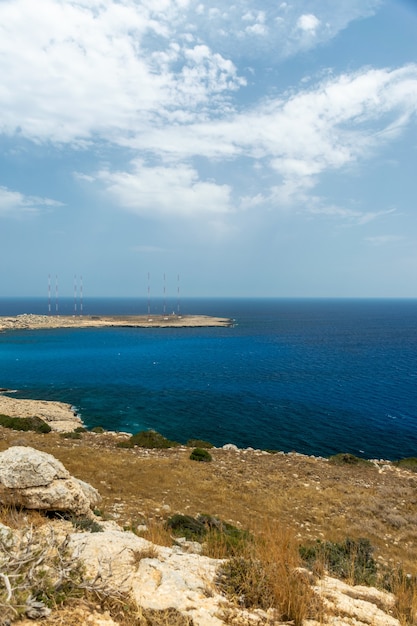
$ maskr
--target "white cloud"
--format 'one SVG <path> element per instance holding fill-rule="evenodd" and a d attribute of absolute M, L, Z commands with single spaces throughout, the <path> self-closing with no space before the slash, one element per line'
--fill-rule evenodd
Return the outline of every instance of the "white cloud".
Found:
<path fill-rule="evenodd" d="M 255 0 L 226 5 L 215 0 L 208 5 L 191 3 L 186 0 L 37 0 L 11 0 L 0 3 L 0 131 L 11 136 L 17 129 L 20 136 L 38 143 L 67 143 L 85 148 L 92 144 L 130 148 L 134 159 L 126 171 L 119 165 L 94 166 L 101 170 L 98 178 L 120 206 L 141 214 L 194 215 L 201 213 L 227 213 L 235 207 L 260 206 L 260 197 L 290 206 L 302 201 L 326 172 L 349 167 L 404 130 L 417 110 L 417 65 L 411 65 L 396 70 L 370 69 L 329 77 L 314 86 L 260 101 L 249 108 L 236 100 L 236 93 L 246 85 L 234 61 L 243 49 L 249 57 L 257 54 L 251 43 L 255 34 L 280 58 L 302 48 L 313 35 L 331 37 L 352 20 L 371 13 L 380 0 L 344 0 L 332 7 L 327 3 L 294 5 L 265 1 L 261 12 Z M 228 183 L 216 172 L 208 179 L 204 171 L 204 162 L 239 168 L 240 178 Z M 77 173 L 78 178 L 87 182 L 98 179 L 94 170 Z M 228 36 L 218 35 L 220 26 Z"/>
<path fill-rule="evenodd" d="M 357 225 L 364 225 L 374 221 L 382 217 L 395 212 L 395 209 L 376 211 L 364 211 L 354 210 L 342 207 L 334 206 L 327 206 L 323 204 L 317 204 L 319 205 L 308 208 L 308 213 L 324 215 L 331 217 L 342 218 L 351 222 Z"/>
<path fill-rule="evenodd" d="M 320 21 L 315 15 L 311 14 L 305 14 L 301 15 L 297 21 L 297 27 L 304 31 L 314 32 L 319 27 Z"/>
<path fill-rule="evenodd" d="M 364 240 L 374 246 L 383 246 L 391 243 L 395 243 L 404 240 L 404 237 L 395 235 L 378 235 L 380 236 L 366 237 Z"/>
<path fill-rule="evenodd" d="M 213 182 L 200 180 L 197 171 L 184 165 L 168 167 L 149 167 L 139 161 L 134 164 L 134 172 L 112 172 L 105 170 L 99 172 L 98 177 L 104 184 L 108 192 L 114 197 L 118 204 L 131 211 L 138 214 L 156 217 L 161 214 L 170 217 L 197 217 L 203 214 L 219 214 L 231 211 L 230 196 L 230 188 L 226 185 L 218 185 Z"/>
<path fill-rule="evenodd" d="M 117 141 L 131 130 L 146 126 L 154 118 L 171 118 L 174 110 L 189 109 L 196 116 L 203 104 L 222 104 L 222 93 L 238 89 L 244 82 L 237 74 L 234 64 L 219 53 L 213 53 L 207 45 L 193 45 L 184 40 L 182 30 L 175 32 L 175 24 L 183 19 L 181 12 L 186 3 L 138 3 L 128 0 L 121 4 L 107 0 L 100 2 L 63 2 L 56 0 L 40 0 L 36 3 L 26 0 L 15 0 L 0 4 L 0 69 L 2 76 L 0 91 L 0 130 L 10 135 L 18 128 L 21 135 L 37 141 L 71 142 L 92 139 L 97 135 L 111 141 Z"/>
<path fill-rule="evenodd" d="M 392 139 L 393 127 L 399 133 L 417 110 L 417 66 L 411 65 L 397 70 L 365 70 L 349 75 L 328 78 L 313 88 L 262 103 L 249 111 L 227 116 L 221 121 L 214 120 L 201 123 L 155 129 L 150 129 L 131 141 L 131 147 L 141 147 L 153 152 L 166 161 L 189 159 L 197 156 L 230 163 L 244 157 L 259 166 L 255 176 L 267 173 L 276 179 L 272 184 L 276 197 L 280 188 L 281 199 L 287 204 L 296 203 L 308 189 L 314 187 L 322 173 L 345 168 L 367 157 L 383 143 Z"/>
<path fill-rule="evenodd" d="M 324 2 L 315 16 L 306 12 L 301 18 L 291 6 L 279 7 L 273 2 L 267 2 L 261 12 L 254 0 L 245 1 L 245 12 L 239 2 L 226 7 L 220 0 L 213 0 L 210 5 L 210 21 L 204 5 L 181 0 L 125 0 L 121 3 L 109 0 L 10 0 L 0 3 L 0 131 L 11 135 L 17 128 L 21 135 L 36 141 L 77 142 L 84 146 L 98 136 L 110 141 L 119 141 L 133 129 L 137 132 L 158 120 L 178 121 L 208 117 L 206 108 L 218 115 L 230 108 L 229 95 L 246 83 L 238 74 L 233 58 L 239 59 L 240 53 L 256 58 L 257 48 L 251 44 L 255 34 L 272 53 L 270 63 L 306 45 L 294 33 L 298 22 L 308 30 L 331 15 L 333 24 L 326 36 L 332 36 L 354 19 L 373 10 L 379 0 L 345 0 L 330 10 Z M 282 10 L 285 14 L 278 39 L 276 31 L 268 27 L 281 17 Z"/>
<path fill-rule="evenodd" d="M 0 216 L 13 217 L 18 217 L 29 214 L 35 214 L 42 210 L 56 208 L 62 206 L 62 203 L 53 200 L 48 198 L 42 198 L 34 196 L 26 196 L 19 192 L 8 189 L 4 187 L 0 187 Z"/>

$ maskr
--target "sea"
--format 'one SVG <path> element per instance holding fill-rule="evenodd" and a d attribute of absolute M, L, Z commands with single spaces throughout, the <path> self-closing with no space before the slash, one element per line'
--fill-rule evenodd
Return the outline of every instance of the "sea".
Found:
<path fill-rule="evenodd" d="M 209 328 L 126 328 L 23 330 L 0 333 L 0 387 L 13 390 L 14 397 L 62 401 L 73 405 L 87 427 L 101 426 L 106 429 L 133 433 L 152 428 L 182 444 L 193 438 L 203 439 L 219 447 L 230 442 L 239 447 L 294 452 L 324 457 L 343 452 L 366 458 L 393 460 L 417 455 L 417 299 L 298 299 L 182 298 L 180 303 L 134 298 L 85 298 L 82 304 L 82 315 L 129 314 L 146 314 L 149 306 L 151 313 L 203 314 L 232 318 L 233 326 Z M 48 314 L 51 304 L 40 298 L 0 298 L 0 316 L 29 313 Z M 80 314 L 71 298 L 60 298 L 58 314 Z"/>

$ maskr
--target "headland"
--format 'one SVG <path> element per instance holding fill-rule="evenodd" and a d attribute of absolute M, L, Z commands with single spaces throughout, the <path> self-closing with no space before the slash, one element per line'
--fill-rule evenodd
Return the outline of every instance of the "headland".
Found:
<path fill-rule="evenodd" d="M 78 427 L 82 427 L 83 423 L 73 407 L 69 404 L 64 402 L 14 398 L 3 393 L 13 393 L 9 390 L 0 388 L 0 415 L 24 418 L 36 416 L 40 418 L 50 426 L 52 431 L 61 432 L 73 431 Z"/>
<path fill-rule="evenodd" d="M 71 316 L 57 315 L 22 314 L 14 317 L 0 317 L 0 332 L 15 330 L 29 330 L 63 328 L 86 328 L 119 327 L 153 328 L 194 327 L 227 327 L 233 325 L 233 319 L 203 315 L 102 315 L 89 316 L 85 315 L 75 315 Z"/>

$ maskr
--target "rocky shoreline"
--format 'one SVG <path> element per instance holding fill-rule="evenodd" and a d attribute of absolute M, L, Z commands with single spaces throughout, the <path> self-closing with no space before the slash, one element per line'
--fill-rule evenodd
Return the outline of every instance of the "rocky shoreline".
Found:
<path fill-rule="evenodd" d="M 53 431 L 60 432 L 68 432 L 83 426 L 82 420 L 77 414 L 75 409 L 69 404 L 63 402 L 14 398 L 3 394 L 12 392 L 6 389 L 0 389 L 0 414 L 12 417 L 19 417 L 24 418 L 37 416 L 47 423 Z"/>
<path fill-rule="evenodd" d="M 0 317 L 0 332 L 19 330 L 28 330 L 62 328 L 90 328 L 113 327 L 156 328 L 191 327 L 229 327 L 233 325 L 233 319 L 203 315 L 156 315 L 100 316 L 74 316 L 22 314 L 14 317 Z"/>

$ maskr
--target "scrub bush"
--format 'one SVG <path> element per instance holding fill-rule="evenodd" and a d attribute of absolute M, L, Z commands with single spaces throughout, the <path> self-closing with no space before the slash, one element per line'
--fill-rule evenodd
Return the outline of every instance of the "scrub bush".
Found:
<path fill-rule="evenodd" d="M 24 418 L 18 417 L 13 417 L 5 415 L 0 415 L 0 426 L 20 431 L 33 431 L 39 433 L 47 433 L 51 432 L 51 427 L 43 420 L 37 416 Z"/>
<path fill-rule="evenodd" d="M 377 571 L 376 563 L 372 556 L 373 548 L 368 539 L 360 538 L 357 540 L 347 538 L 343 543 L 338 543 L 318 540 L 313 546 L 300 546 L 300 554 L 304 562 L 309 568 L 317 571 L 323 568 L 329 571 L 330 574 L 342 579 L 346 580 L 356 585 L 362 584 L 371 585 L 375 584 Z"/>
<path fill-rule="evenodd" d="M 187 447 L 196 448 L 210 449 L 214 447 L 212 443 L 203 440 L 197 439 L 191 439 L 187 441 L 186 445 Z"/>
<path fill-rule="evenodd" d="M 203 462 L 208 462 L 212 461 L 212 457 L 209 452 L 205 449 L 201 448 L 195 448 L 191 453 L 189 458 L 196 461 Z"/>
<path fill-rule="evenodd" d="M 148 430 L 146 431 L 141 431 L 130 436 L 129 440 L 117 443 L 117 447 L 126 448 L 140 447 L 149 449 L 156 448 L 163 449 L 177 447 L 180 445 L 178 442 L 172 441 L 166 438 L 155 430 Z"/>
<path fill-rule="evenodd" d="M 358 465 L 375 466 L 372 462 L 366 459 L 361 458 L 349 453 L 340 453 L 329 457 L 329 461 L 337 465 Z"/>

